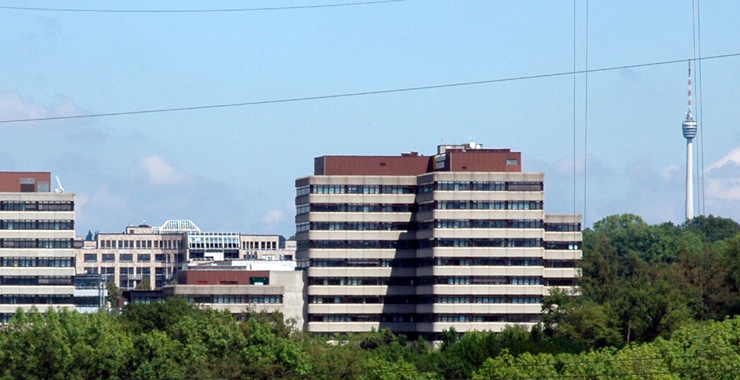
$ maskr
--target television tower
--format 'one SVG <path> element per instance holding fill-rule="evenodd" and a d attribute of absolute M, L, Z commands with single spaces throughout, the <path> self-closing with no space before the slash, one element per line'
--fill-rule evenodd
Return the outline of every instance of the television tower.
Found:
<path fill-rule="evenodd" d="M 693 176 L 692 155 L 692 150 L 693 146 L 692 141 L 697 133 L 697 124 L 694 120 L 692 112 L 692 92 L 691 69 L 691 59 L 688 62 L 688 108 L 686 113 L 686 117 L 682 124 L 683 136 L 687 139 L 686 178 L 686 219 L 690 221 L 694 216 Z"/>

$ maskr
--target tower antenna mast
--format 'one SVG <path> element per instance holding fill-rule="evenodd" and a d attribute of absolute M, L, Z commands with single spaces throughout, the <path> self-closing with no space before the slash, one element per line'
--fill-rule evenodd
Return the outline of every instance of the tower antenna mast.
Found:
<path fill-rule="evenodd" d="M 693 177 L 692 154 L 693 143 L 692 142 L 697 133 L 697 124 L 694 120 L 692 112 L 692 91 L 691 68 L 691 59 L 688 62 L 688 106 L 685 119 L 682 125 L 682 132 L 687 141 L 686 166 L 686 220 L 690 220 L 694 217 L 693 186 Z"/>

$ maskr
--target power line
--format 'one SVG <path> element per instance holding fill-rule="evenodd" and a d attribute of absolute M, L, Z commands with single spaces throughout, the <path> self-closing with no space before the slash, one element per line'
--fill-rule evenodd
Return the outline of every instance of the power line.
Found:
<path fill-rule="evenodd" d="M 353 6 L 370 5 L 407 1 L 405 0 L 376 0 L 374 1 L 366 1 L 346 3 L 324 4 L 297 6 L 271 7 L 239 8 L 203 9 L 171 9 L 173 10 L 159 9 L 152 10 L 136 9 L 123 10 L 117 9 L 97 9 L 75 8 L 62 8 L 30 7 L 0 6 L 0 9 L 22 11 L 66 12 L 83 13 L 215 13 L 238 12 L 290 10 L 327 8 Z"/>
<path fill-rule="evenodd" d="M 576 214 L 577 172 L 577 151 L 576 147 L 577 142 L 576 129 L 576 119 L 577 121 L 576 113 L 577 106 L 576 102 L 577 94 L 577 75 L 572 75 L 572 112 L 573 142 L 573 214 Z M 575 72 L 577 68 L 576 64 L 577 58 L 577 29 L 576 25 L 577 21 L 577 0 L 573 0 L 573 60 L 572 62 L 573 72 Z"/>
<path fill-rule="evenodd" d="M 583 213 L 582 220 L 583 226 L 587 225 L 587 184 L 588 178 L 587 174 L 588 166 L 588 90 L 588 78 L 589 56 L 589 0 L 586 0 L 586 11 L 585 39 L 586 37 L 585 46 L 585 79 L 584 102 L 584 162 L 583 205 Z"/>
<path fill-rule="evenodd" d="M 702 216 L 706 214 L 705 196 L 704 149 L 704 133 L 705 125 L 703 122 L 703 111 L 702 66 L 700 61 L 697 66 L 698 82 L 698 117 L 700 137 L 699 147 L 700 151 L 700 174 L 701 176 L 699 182 L 700 188 L 699 192 L 700 200 L 700 211 Z M 700 57 L 702 53 L 701 40 L 701 23 L 700 0 L 697 0 L 696 14 L 697 26 L 698 53 Z"/>
<path fill-rule="evenodd" d="M 381 90 L 368 91 L 323 95 L 243 102 L 193 106 L 127 111 L 99 113 L 68 116 L 56 116 L 35 118 L 0 120 L 0 124 L 45 121 L 119 116 L 175 112 L 251 106 L 320 100 L 356 97 L 429 90 L 509 82 L 525 80 L 540 79 L 591 73 L 612 71 L 633 68 L 639 68 L 680 63 L 686 63 L 686 58 L 679 59 L 591 69 L 512 77 L 475 81 L 442 84 Z M 691 60 L 698 61 L 729 58 L 734 57 L 740 57 L 740 52 L 696 58 Z"/>

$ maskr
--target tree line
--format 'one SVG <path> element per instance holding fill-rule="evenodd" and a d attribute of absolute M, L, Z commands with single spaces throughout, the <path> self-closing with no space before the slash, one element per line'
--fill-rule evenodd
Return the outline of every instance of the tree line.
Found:
<path fill-rule="evenodd" d="M 579 285 L 580 297 L 573 297 L 566 291 L 554 291 L 545 300 L 543 307 L 543 325 L 547 334 L 585 343 L 588 348 L 619 346 L 635 342 L 648 342 L 660 337 L 669 338 L 676 329 L 695 321 L 719 320 L 737 314 L 740 309 L 740 225 L 730 219 L 702 215 L 678 226 L 668 223 L 649 225 L 636 215 L 624 214 L 605 217 L 583 232 L 583 258 L 580 264 L 582 275 Z"/>

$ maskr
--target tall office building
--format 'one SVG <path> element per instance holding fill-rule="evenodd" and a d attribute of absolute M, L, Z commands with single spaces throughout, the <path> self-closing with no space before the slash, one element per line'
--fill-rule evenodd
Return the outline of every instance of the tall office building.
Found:
<path fill-rule="evenodd" d="M 74 193 L 50 192 L 50 172 L 0 172 L 0 321 L 6 321 L 20 308 L 27 310 L 34 306 L 42 312 L 52 307 L 63 307 L 74 308 L 73 296 L 74 288 L 73 277 L 75 273 L 73 241 L 75 236 L 74 225 L 75 218 L 74 205 Z"/>
<path fill-rule="evenodd" d="M 296 180 L 297 263 L 307 271 L 307 331 L 319 334 L 365 331 L 387 328 L 394 332 L 436 340 L 444 330 L 454 327 L 456 331 L 483 330 L 499 331 L 509 324 L 531 325 L 539 321 L 542 299 L 553 286 L 574 287 L 579 273 L 575 263 L 581 258 L 580 215 L 544 215 L 544 174 L 521 172 L 521 154 L 507 149 L 484 149 L 478 144 L 439 146 L 435 156 L 422 156 L 415 152 L 394 156 L 323 156 L 315 159 L 314 175 Z"/>

